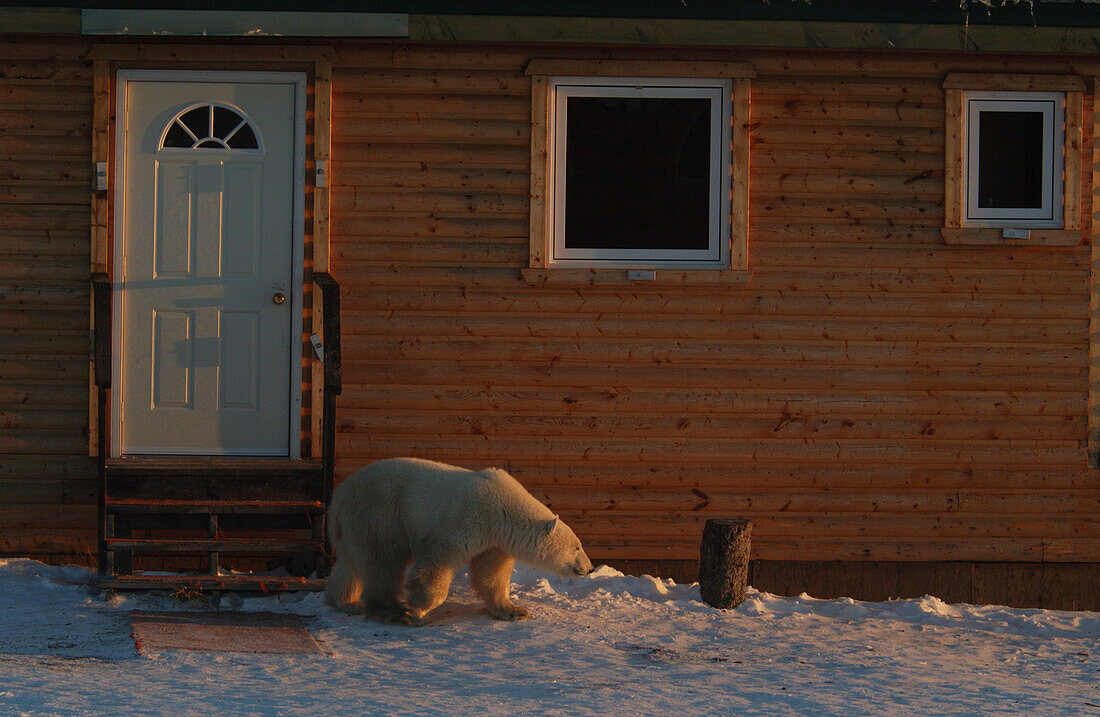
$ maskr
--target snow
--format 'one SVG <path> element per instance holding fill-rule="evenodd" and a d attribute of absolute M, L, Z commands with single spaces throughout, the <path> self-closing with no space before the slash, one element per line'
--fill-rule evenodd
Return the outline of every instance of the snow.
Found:
<path fill-rule="evenodd" d="M 777 596 L 750 589 L 746 601 L 734 611 L 714 610 L 700 601 L 698 587 L 650 577 L 627 577 L 605 565 L 586 578 L 558 579 L 521 567 L 514 576 L 516 600 L 530 609 L 534 619 L 515 623 L 491 621 L 462 578 L 427 628 L 381 624 L 331 611 L 317 594 L 223 598 L 221 609 L 290 613 L 303 616 L 321 647 L 320 655 L 280 655 L 174 650 L 139 654 L 130 635 L 129 613 L 134 610 L 209 610 L 203 601 L 180 602 L 163 593 L 122 593 L 109 597 L 95 590 L 95 575 L 85 568 L 51 566 L 25 559 L 0 560 L 0 715 L 601 715 L 1100 715 L 1100 613 L 1030 610 L 945 603 L 934 597 L 876 603 Z"/>

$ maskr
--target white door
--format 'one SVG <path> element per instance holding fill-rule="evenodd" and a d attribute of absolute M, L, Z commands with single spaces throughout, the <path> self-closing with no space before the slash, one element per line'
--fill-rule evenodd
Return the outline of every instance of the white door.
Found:
<path fill-rule="evenodd" d="M 296 76 L 253 81 L 241 76 L 204 75 L 201 82 L 181 73 L 146 79 L 137 72 L 119 82 L 119 181 L 124 185 L 116 191 L 116 292 L 117 342 L 116 454 L 294 456 L 300 394 L 294 372 L 300 361 L 300 303 L 296 245 L 300 186 L 298 179 L 300 82 Z"/>

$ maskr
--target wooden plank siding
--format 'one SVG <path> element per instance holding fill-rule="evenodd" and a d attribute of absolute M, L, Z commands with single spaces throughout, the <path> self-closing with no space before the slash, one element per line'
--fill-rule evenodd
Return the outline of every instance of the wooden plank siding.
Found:
<path fill-rule="evenodd" d="M 332 268 L 343 287 L 344 391 L 339 404 L 338 475 L 385 456 L 414 455 L 470 466 L 505 466 L 572 524 L 594 557 L 617 560 L 694 560 L 704 519 L 734 515 L 754 519 L 753 558 L 766 560 L 991 561 L 1100 561 L 1100 482 L 1086 464 L 1089 346 L 1090 248 L 944 244 L 945 76 L 950 72 L 1091 74 L 1100 67 L 1057 59 L 874 53 L 421 46 L 343 46 L 333 74 Z M 522 72 L 531 58 L 750 62 L 758 75 L 751 81 L 748 264 L 753 276 L 745 283 L 525 282 L 522 270 L 540 262 L 530 248 L 531 82 Z M 1084 155 L 1092 157 L 1092 84 L 1084 108 Z M 1082 168 L 1082 217 L 1092 218 L 1091 167 Z"/>
<path fill-rule="evenodd" d="M 1080 211 L 1084 237 L 1093 234 L 1094 58 L 981 54 L 424 44 L 341 40 L 331 60 L 331 150 L 327 193 L 307 196 L 307 223 L 328 201 L 328 268 L 341 284 L 344 383 L 338 406 L 338 478 L 379 457 L 412 455 L 470 466 L 504 466 L 573 526 L 598 561 L 694 560 L 704 519 L 733 516 L 754 519 L 753 559 L 767 561 L 1100 562 L 1100 477 L 1087 466 L 1091 247 L 947 245 L 944 241 L 945 77 L 951 72 L 1078 75 L 1084 82 Z M 748 280 L 712 275 L 633 283 L 612 278 L 531 280 L 531 183 L 532 81 L 523 70 L 532 58 L 751 63 Z M 93 67 L 80 40 L 38 39 L 0 43 L 0 554 L 71 559 L 91 550 L 95 536 L 95 464 L 88 454 L 89 267 L 91 226 Z"/>
<path fill-rule="evenodd" d="M 86 48 L 82 42 L 59 39 L 48 42 L 21 40 L 0 42 L 0 553 L 94 563 L 96 501 L 94 461 L 88 457 L 90 246 L 92 67 L 82 59 Z"/>

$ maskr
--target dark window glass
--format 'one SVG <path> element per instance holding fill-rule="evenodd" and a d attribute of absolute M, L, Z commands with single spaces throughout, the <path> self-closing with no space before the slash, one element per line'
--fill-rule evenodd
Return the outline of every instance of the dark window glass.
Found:
<path fill-rule="evenodd" d="M 979 208 L 1041 208 L 1043 197 L 1043 112 L 981 111 L 979 118 L 978 203 Z"/>
<path fill-rule="evenodd" d="M 198 138 L 203 138 L 209 136 L 209 128 L 210 106 L 204 106 L 193 109 L 187 112 L 180 117 L 180 121 Z"/>
<path fill-rule="evenodd" d="M 710 132 L 711 100 L 703 98 L 597 98 L 573 96 L 567 99 L 565 247 L 574 249 L 709 250 L 709 181 L 711 169 Z"/>
<path fill-rule="evenodd" d="M 258 149 L 258 141 L 253 131 L 250 126 L 246 124 L 239 129 L 228 141 L 228 145 L 233 149 Z"/>
<path fill-rule="evenodd" d="M 222 107 L 207 105 L 189 110 L 175 120 L 166 133 L 162 147 L 175 148 L 227 149 L 259 149 L 258 137 L 239 112 Z M 202 140 L 196 144 L 196 138 Z"/>
<path fill-rule="evenodd" d="M 239 125 L 242 119 L 236 112 L 222 107 L 213 107 L 213 131 L 212 136 L 223 139 Z"/>
<path fill-rule="evenodd" d="M 184 128 L 177 123 L 173 123 L 166 134 L 163 146 L 177 148 L 190 148 L 194 141 Z"/>

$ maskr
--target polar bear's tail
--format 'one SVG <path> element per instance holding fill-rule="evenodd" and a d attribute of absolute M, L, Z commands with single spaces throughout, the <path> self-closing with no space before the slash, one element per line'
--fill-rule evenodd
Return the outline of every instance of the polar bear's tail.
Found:
<path fill-rule="evenodd" d="M 362 612 L 361 600 L 363 589 L 362 578 L 356 573 L 348 556 L 346 554 L 343 560 L 335 559 L 332 571 L 326 581 L 324 593 L 326 603 L 343 612 L 353 613 Z M 348 553 L 343 544 L 344 532 L 338 502 L 333 502 L 328 511 L 327 524 L 331 547 L 336 551 L 338 559 L 340 551 Z"/>

